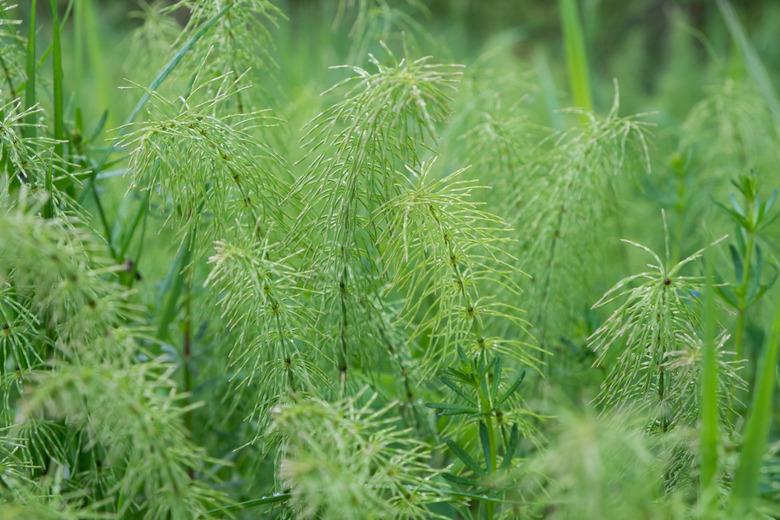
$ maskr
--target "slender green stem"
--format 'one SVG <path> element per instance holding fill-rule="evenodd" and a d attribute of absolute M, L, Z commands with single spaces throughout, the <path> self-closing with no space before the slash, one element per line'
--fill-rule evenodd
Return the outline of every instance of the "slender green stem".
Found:
<path fill-rule="evenodd" d="M 435 207 L 431 204 L 429 211 L 438 227 L 447 250 L 448 257 L 454 280 L 464 301 L 466 313 L 471 321 L 471 328 L 480 349 L 478 353 L 486 367 L 488 365 L 486 348 L 482 327 L 471 297 L 466 289 L 466 283 L 460 266 L 457 261 L 456 251 L 450 234 L 439 217 Z M 488 442 L 488 456 L 486 462 L 487 470 L 489 474 L 495 473 L 497 466 L 497 444 L 495 427 L 493 423 L 493 408 L 489 393 L 490 386 L 487 371 L 483 380 L 475 380 L 480 406 L 480 411 L 486 426 Z M 487 520 L 493 519 L 495 513 L 495 503 L 491 501 L 483 501 Z"/>
<path fill-rule="evenodd" d="M 661 337 L 663 329 L 666 327 L 666 316 L 662 316 L 660 311 L 657 316 L 657 322 L 658 331 L 656 335 L 656 344 L 660 351 L 658 355 L 658 393 L 659 403 L 661 407 L 661 431 L 665 433 L 669 430 L 668 416 L 665 399 L 666 385 L 666 375 L 665 371 L 664 360 L 666 353 L 665 346 Z M 661 308 L 666 309 L 667 288 L 671 286 L 671 279 L 665 274 L 661 296 Z"/>
<path fill-rule="evenodd" d="M 338 355 L 338 365 L 341 396 L 346 395 L 346 389 L 348 366 L 348 345 L 347 340 L 348 328 L 347 297 L 348 272 L 346 264 L 341 271 L 339 282 L 339 288 L 340 308 L 341 312 L 339 326 L 340 347 Z"/>
<path fill-rule="evenodd" d="M 734 337 L 736 355 L 738 360 L 743 360 L 746 358 L 745 353 L 745 333 L 747 318 L 747 304 L 748 292 L 751 281 L 751 267 L 753 250 L 755 245 L 755 233 L 749 230 L 747 237 L 745 254 L 743 256 L 742 277 L 736 291 L 737 301 L 737 316 L 735 328 L 735 339 Z M 746 214 L 752 214 L 752 204 L 748 205 Z"/>
<path fill-rule="evenodd" d="M 185 265 L 181 275 L 184 279 L 183 283 L 184 287 L 183 301 L 184 311 L 184 318 L 182 324 L 182 368 L 183 390 L 186 395 L 187 402 L 191 403 L 192 381 L 191 365 L 192 351 L 192 328 L 193 324 L 192 301 L 192 286 L 193 270 L 191 265 Z M 193 413 L 192 408 L 188 407 L 185 417 L 186 426 L 191 435 L 193 431 Z M 194 480 L 195 476 L 194 468 L 189 468 L 189 477 Z"/>
<path fill-rule="evenodd" d="M 488 376 L 486 372 L 484 381 L 477 382 L 478 393 L 480 402 L 480 410 L 487 429 L 488 451 L 488 458 L 486 462 L 487 473 L 492 475 L 496 472 L 497 464 L 497 448 L 496 431 L 493 422 L 493 408 L 487 388 L 489 388 L 489 384 L 487 380 Z M 483 502 L 485 507 L 486 519 L 491 520 L 495 516 L 495 503 L 491 501 Z"/>

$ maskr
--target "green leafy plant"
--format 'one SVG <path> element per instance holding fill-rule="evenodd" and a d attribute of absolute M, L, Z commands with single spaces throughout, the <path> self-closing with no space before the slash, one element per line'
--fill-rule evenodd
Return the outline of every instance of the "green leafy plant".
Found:
<path fill-rule="evenodd" d="M 698 417 L 700 392 L 694 389 L 699 380 L 702 350 L 700 314 L 700 298 L 703 281 L 700 276 L 684 276 L 682 269 L 703 256 L 704 249 L 674 264 L 669 261 L 668 235 L 665 261 L 647 247 L 637 243 L 625 241 L 649 255 L 653 261 L 648 271 L 633 275 L 620 281 L 601 298 L 594 306 L 599 308 L 619 301 L 619 305 L 590 338 L 590 345 L 598 354 L 598 364 L 606 364 L 609 353 L 621 348 L 598 397 L 601 402 L 620 404 L 651 402 L 660 410 L 654 429 L 665 433 L 678 424 L 690 424 Z M 714 344 L 719 364 L 720 382 L 727 389 L 733 389 L 742 384 L 737 371 L 738 365 L 724 349 L 728 336 L 722 333 L 718 338 L 709 338 Z M 721 407 L 730 408 L 729 392 L 722 392 Z"/>
<path fill-rule="evenodd" d="M 556 519 L 585 518 L 773 518 L 779 516 L 775 401 L 779 319 L 764 327 L 765 310 L 777 306 L 775 199 L 759 187 L 777 185 L 777 57 L 767 50 L 780 8 L 715 3 L 660 12 L 651 0 L 620 6 L 561 0 L 558 10 L 480 2 L 203 0 L 142 3 L 133 12 L 118 2 L 0 2 L 0 517 L 70 519 L 341 518 Z M 659 210 L 671 212 L 662 255 L 641 243 L 660 243 L 650 223 Z M 749 170 L 732 182 L 738 193 L 727 199 L 727 178 Z M 707 210 L 714 199 L 728 218 Z"/>
<path fill-rule="evenodd" d="M 735 282 L 718 287 L 718 293 L 725 302 L 734 309 L 737 315 L 735 329 L 735 348 L 738 359 L 745 359 L 745 339 L 748 309 L 757 303 L 776 280 L 778 272 L 775 263 L 765 259 L 763 250 L 760 243 L 767 228 L 777 216 L 770 213 L 778 195 L 775 189 L 766 201 L 762 201 L 758 191 L 756 175 L 745 175 L 732 182 L 743 198 L 739 202 L 732 195 L 730 207 L 718 203 L 735 225 L 735 233 L 736 243 L 729 246 L 734 272 Z"/>

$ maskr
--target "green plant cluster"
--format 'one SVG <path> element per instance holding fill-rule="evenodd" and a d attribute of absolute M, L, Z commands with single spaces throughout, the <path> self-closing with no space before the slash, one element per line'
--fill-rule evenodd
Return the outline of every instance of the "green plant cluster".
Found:
<path fill-rule="evenodd" d="M 777 518 L 780 514 L 780 444 L 775 401 L 780 333 L 777 187 L 780 183 L 780 104 L 774 80 L 729 0 L 718 0 L 709 31 L 697 32 L 681 7 L 669 12 L 672 48 L 653 100 L 641 102 L 631 63 L 611 82 L 587 60 L 593 14 L 574 0 L 560 0 L 558 40 L 529 52 L 518 32 L 501 33 L 468 52 L 451 44 L 459 35 L 436 24 L 428 5 L 419 1 L 345 0 L 310 4 L 269 0 L 186 0 L 142 4 L 120 37 L 106 34 L 100 1 L 36 2 L 20 7 L 0 2 L 0 519 L 380 518 L 561 519 Z M 676 84 L 673 76 L 688 67 L 687 85 Z"/>

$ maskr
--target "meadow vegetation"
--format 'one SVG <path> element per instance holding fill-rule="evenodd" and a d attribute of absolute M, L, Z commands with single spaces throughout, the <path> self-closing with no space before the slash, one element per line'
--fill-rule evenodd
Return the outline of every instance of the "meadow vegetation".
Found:
<path fill-rule="evenodd" d="M 130 10 L 94 0 L 0 2 L 0 519 L 165 518 L 214 518 L 711 519 L 780 517 L 780 436 L 777 397 L 780 316 L 778 192 L 780 177 L 780 58 L 775 47 L 779 5 L 640 1 L 609 13 L 610 2 L 490 2 L 203 0 L 140 3 Z M 636 17 L 662 16 L 662 44 L 653 23 L 616 30 Z M 520 27 L 501 24 L 525 8 Z"/>

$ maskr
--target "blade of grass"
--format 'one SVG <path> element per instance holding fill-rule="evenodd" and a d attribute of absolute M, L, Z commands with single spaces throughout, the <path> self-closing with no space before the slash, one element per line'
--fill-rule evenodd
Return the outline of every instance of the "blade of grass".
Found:
<path fill-rule="evenodd" d="M 52 21 L 52 64 L 54 119 L 54 137 L 57 142 L 55 146 L 56 157 L 53 158 L 52 164 L 48 170 L 45 184 L 45 188 L 49 195 L 43 210 L 43 218 L 51 218 L 54 212 L 53 185 L 54 163 L 65 157 L 63 98 L 63 79 L 61 35 L 57 0 L 50 0 L 50 5 Z"/>
<path fill-rule="evenodd" d="M 125 125 L 133 122 L 148 101 L 152 92 L 156 91 L 159 87 L 176 67 L 187 53 L 208 31 L 212 27 L 232 8 L 233 3 L 229 3 L 206 22 L 188 39 L 171 59 L 160 71 L 151 83 L 142 96 L 127 119 Z"/>
<path fill-rule="evenodd" d="M 50 4 L 52 20 L 52 43 L 53 47 L 52 60 L 53 88 L 54 118 L 54 138 L 59 141 L 63 141 L 65 133 L 64 126 L 63 77 L 61 37 L 58 9 L 58 5 L 56 0 L 50 0 Z M 60 142 L 55 146 L 60 157 L 64 157 L 64 143 Z"/>
<path fill-rule="evenodd" d="M 759 56 L 751 44 L 737 15 L 731 4 L 728 0 L 717 0 L 718 6 L 731 36 L 741 53 L 748 71 L 763 97 L 766 104 L 772 114 L 777 135 L 780 138 L 780 102 L 770 77 Z"/>
<path fill-rule="evenodd" d="M 561 112 L 557 93 L 558 93 L 546 53 L 544 49 L 540 46 L 533 54 L 534 68 L 539 78 L 540 84 L 542 86 L 541 91 L 546 107 L 550 125 L 557 130 L 563 130 L 565 126 Z"/>
<path fill-rule="evenodd" d="M 160 321 L 158 327 L 156 337 L 160 340 L 165 342 L 168 338 L 168 330 L 170 325 L 176 317 L 176 311 L 179 299 L 184 288 L 185 278 L 185 272 L 190 261 L 191 253 L 191 245 L 192 237 L 187 236 L 182 243 L 172 266 L 161 289 L 158 300 L 159 301 L 163 299 L 167 293 L 164 305 L 160 313 Z"/>
<path fill-rule="evenodd" d="M 714 291 L 712 283 L 712 269 L 709 261 L 706 265 L 706 283 L 704 289 L 703 328 L 703 350 L 701 380 L 701 405 L 700 450 L 701 464 L 700 483 L 703 496 L 708 497 L 713 484 L 716 480 L 718 464 L 718 368 L 715 347 L 716 337 Z"/>
<path fill-rule="evenodd" d="M 583 31 L 578 7 L 577 0 L 560 0 L 560 7 L 568 76 L 571 96 L 574 106 L 586 111 L 592 111 L 593 107 L 589 78 Z"/>
<path fill-rule="evenodd" d="M 772 407 L 776 369 L 780 344 L 780 303 L 777 304 L 770 332 L 765 343 L 763 359 L 759 366 L 759 371 L 753 394 L 753 399 L 745 428 L 743 444 L 731 494 L 731 506 L 736 513 L 747 513 L 758 492 L 763 457 L 766 452 L 773 411 Z"/>
<path fill-rule="evenodd" d="M 36 69 L 37 65 L 36 58 L 36 10 L 37 0 L 32 0 L 30 10 L 30 16 L 28 30 L 26 53 L 26 72 L 25 95 L 25 106 L 27 110 L 36 105 Z M 24 132 L 27 137 L 32 137 L 36 135 L 35 122 L 36 114 L 30 114 L 27 119 L 27 125 L 24 129 Z"/>
<path fill-rule="evenodd" d="M 84 11 L 87 0 L 83 0 L 75 3 L 74 9 L 73 22 L 74 20 L 73 35 L 74 40 L 73 47 L 73 64 L 74 62 L 72 85 L 73 93 L 77 109 L 82 109 L 82 82 L 85 70 L 84 65 L 84 53 L 85 15 Z"/>
<path fill-rule="evenodd" d="M 109 104 L 112 89 L 109 75 L 103 53 L 104 47 L 101 41 L 101 26 L 97 21 L 94 5 L 92 0 L 79 0 L 78 3 L 81 7 L 86 39 L 86 49 L 88 53 L 89 63 L 92 71 L 96 80 L 97 105 L 102 109 L 109 109 Z M 112 119 L 111 124 L 115 123 Z"/>

